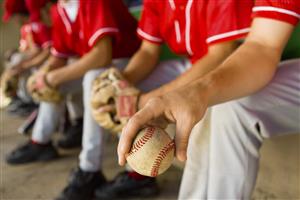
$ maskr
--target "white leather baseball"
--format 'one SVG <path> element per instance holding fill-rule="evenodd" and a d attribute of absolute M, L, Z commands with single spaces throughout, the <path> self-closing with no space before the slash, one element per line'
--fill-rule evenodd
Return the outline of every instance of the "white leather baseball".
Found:
<path fill-rule="evenodd" d="M 126 159 L 130 167 L 138 173 L 147 176 L 154 177 L 162 173 L 168 169 L 171 165 L 174 158 L 175 144 L 173 140 L 170 137 L 163 129 L 156 127 L 149 126 L 141 130 L 136 137 L 130 150 L 129 154 Z"/>

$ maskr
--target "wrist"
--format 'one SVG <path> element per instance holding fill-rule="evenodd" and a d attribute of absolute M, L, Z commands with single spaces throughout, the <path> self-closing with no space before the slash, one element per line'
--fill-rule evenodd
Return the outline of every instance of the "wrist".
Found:
<path fill-rule="evenodd" d="M 206 100 L 207 106 L 211 106 L 215 104 L 215 98 L 217 91 L 212 80 L 210 79 L 201 79 L 201 80 L 194 83 L 189 86 L 191 87 L 187 90 L 191 90 L 192 93 L 196 95 L 194 96 L 198 99 Z"/>
<path fill-rule="evenodd" d="M 122 73 L 123 76 L 129 83 L 134 84 L 135 84 L 135 82 L 131 75 L 131 73 L 128 73 L 125 69 Z"/>
<path fill-rule="evenodd" d="M 58 79 L 55 74 L 54 72 L 50 72 L 46 74 L 45 77 L 45 83 L 49 86 L 55 88 L 59 85 Z"/>
<path fill-rule="evenodd" d="M 12 69 L 18 74 L 19 74 L 23 72 L 24 70 L 25 72 L 25 69 L 24 64 L 20 64 L 16 66 Z"/>

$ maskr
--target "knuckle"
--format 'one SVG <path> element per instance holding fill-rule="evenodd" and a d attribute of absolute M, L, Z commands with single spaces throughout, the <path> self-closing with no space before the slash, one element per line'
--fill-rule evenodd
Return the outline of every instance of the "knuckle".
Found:
<path fill-rule="evenodd" d="M 162 102 L 162 98 L 160 97 L 154 97 L 150 99 L 149 100 L 147 103 L 149 105 L 153 105 L 151 106 L 156 105 L 157 105 L 161 103 Z"/>
<path fill-rule="evenodd" d="M 140 124 L 140 120 L 139 119 L 138 114 L 137 114 L 133 116 L 129 119 L 128 124 L 130 126 L 136 126 Z"/>

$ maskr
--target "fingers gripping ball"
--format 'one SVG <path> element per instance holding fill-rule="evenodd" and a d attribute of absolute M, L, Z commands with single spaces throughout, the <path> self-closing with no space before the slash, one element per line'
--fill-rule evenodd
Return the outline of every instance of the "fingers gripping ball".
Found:
<path fill-rule="evenodd" d="M 35 74 L 30 77 L 29 78 L 27 82 L 27 88 L 28 88 L 31 95 L 34 100 L 39 102 L 42 101 L 51 102 L 56 103 L 62 100 L 62 96 L 60 92 L 56 89 L 48 85 L 45 79 L 45 74 Z"/>
<path fill-rule="evenodd" d="M 94 118 L 98 123 L 102 127 L 107 129 L 114 133 L 117 133 L 121 131 L 123 127 L 127 122 L 130 117 L 136 112 L 136 107 L 137 99 L 139 91 L 127 82 L 119 71 L 115 68 L 110 68 L 101 74 L 94 80 L 92 88 L 91 100 L 92 112 Z M 109 105 L 113 105 L 115 109 L 114 109 L 109 112 L 99 112 L 99 108 Z"/>
<path fill-rule="evenodd" d="M 137 172 L 143 175 L 148 176 L 154 177 L 166 171 L 171 165 L 174 158 L 175 147 L 175 143 L 170 137 L 163 129 L 156 127 L 149 126 L 141 130 L 138 134 L 134 141 L 130 151 L 126 159 L 130 167 Z"/>

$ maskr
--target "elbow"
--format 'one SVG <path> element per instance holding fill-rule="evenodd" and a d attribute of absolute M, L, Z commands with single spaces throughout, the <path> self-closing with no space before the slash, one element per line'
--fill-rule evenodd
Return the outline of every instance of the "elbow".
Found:
<path fill-rule="evenodd" d="M 262 72 L 257 78 L 257 83 L 260 83 L 260 85 L 256 90 L 258 91 L 265 87 L 266 86 L 271 82 L 274 77 L 276 73 L 277 63 L 276 65 L 268 67 L 264 67 L 266 68 L 263 74 Z"/>
<path fill-rule="evenodd" d="M 107 55 L 103 55 L 102 59 L 101 66 L 105 67 L 112 64 L 112 54 L 110 53 L 105 54 Z"/>
<path fill-rule="evenodd" d="M 254 54 L 257 59 L 255 59 L 249 60 L 249 63 L 253 66 L 248 68 L 253 68 L 255 76 L 256 84 L 253 84 L 259 86 L 258 90 L 263 88 L 271 82 L 273 78 L 276 73 L 281 57 L 282 52 L 282 48 L 277 48 L 263 44 L 256 43 L 252 43 L 252 48 L 256 50 Z M 250 54 L 249 57 L 253 57 Z"/>
<path fill-rule="evenodd" d="M 97 51 L 95 50 L 91 52 L 83 57 L 85 61 L 85 63 L 90 63 L 88 64 L 90 69 L 94 69 L 106 67 L 110 65 L 111 65 L 112 61 L 112 53 L 105 51 Z"/>
<path fill-rule="evenodd" d="M 50 51 L 51 47 L 49 46 L 50 47 L 42 48 L 42 52 L 45 54 L 50 54 Z"/>
<path fill-rule="evenodd" d="M 263 67 L 262 74 L 261 72 L 261 77 L 257 77 L 261 79 L 262 87 L 266 86 L 270 82 L 271 82 L 275 75 L 278 68 L 278 67 L 280 60 L 281 56 L 281 52 L 282 51 L 273 49 L 273 53 L 271 53 L 268 55 L 266 55 L 265 60 L 266 58 L 265 66 L 260 66 Z"/>

